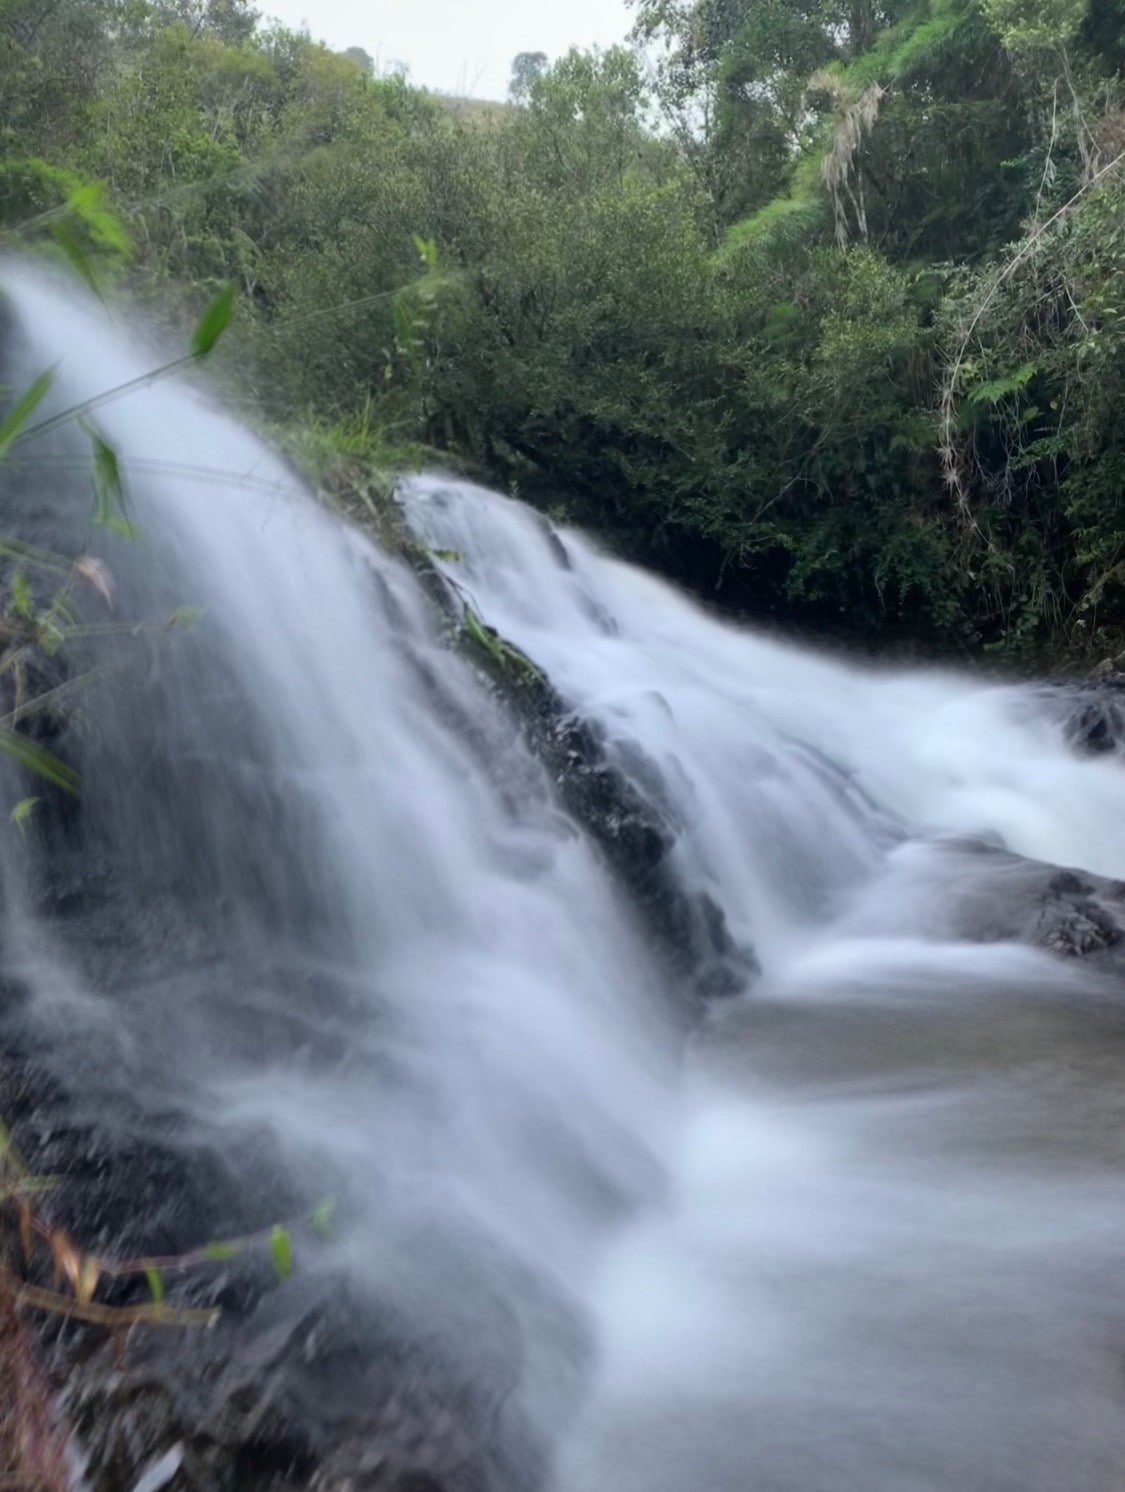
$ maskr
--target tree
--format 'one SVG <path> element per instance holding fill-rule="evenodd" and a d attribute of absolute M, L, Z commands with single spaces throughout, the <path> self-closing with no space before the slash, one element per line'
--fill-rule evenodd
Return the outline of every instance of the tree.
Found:
<path fill-rule="evenodd" d="M 512 63 L 508 97 L 515 103 L 526 103 L 536 80 L 542 76 L 548 66 L 548 59 L 545 53 L 537 51 L 518 53 Z"/>
<path fill-rule="evenodd" d="M 255 28 L 248 0 L 0 0 L 0 221 L 36 224 L 61 254 L 123 255 L 103 234 L 103 210 L 118 209 L 134 245 L 131 281 L 162 302 L 192 302 L 219 281 L 242 287 L 246 363 L 269 413 L 347 451 L 435 448 L 569 510 L 619 548 L 754 611 L 872 636 L 1004 651 L 1027 660 L 1095 638 L 1102 657 L 1125 645 L 1125 549 L 1119 507 L 1125 484 L 1125 185 L 1120 0 L 637 0 L 639 47 L 513 59 L 511 98 L 521 106 L 459 113 L 356 47 L 340 54 L 282 27 Z"/>
<path fill-rule="evenodd" d="M 206 30 L 227 44 L 238 44 L 251 39 L 261 14 L 252 8 L 249 0 L 157 0 L 154 9 L 157 19 L 166 23 L 180 21 L 187 25 L 196 34 Z"/>
<path fill-rule="evenodd" d="M 353 46 L 346 49 L 343 55 L 353 60 L 366 78 L 373 75 L 375 68 L 375 61 L 363 47 Z"/>

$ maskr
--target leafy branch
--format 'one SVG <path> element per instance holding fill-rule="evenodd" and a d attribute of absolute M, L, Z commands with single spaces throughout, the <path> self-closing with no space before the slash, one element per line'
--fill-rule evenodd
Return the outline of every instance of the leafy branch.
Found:
<path fill-rule="evenodd" d="M 0 752 L 63 792 L 76 793 L 79 783 L 77 773 L 42 744 L 18 729 L 20 721 L 59 697 L 66 685 L 57 686 L 29 702 L 26 697 L 25 679 L 27 658 L 37 653 L 51 658 L 65 641 L 99 632 L 138 631 L 137 627 L 92 627 L 79 622 L 68 597 L 74 580 L 86 581 L 113 607 L 113 581 L 107 567 L 93 556 L 81 556 L 71 564 L 8 535 L 0 535 L 0 554 L 64 577 L 62 585 L 45 608 L 36 605 L 23 567 L 14 571 L 7 606 L 0 615 L 0 675 L 12 679 L 12 708 L 0 723 Z M 9 460 L 14 449 L 68 422 L 77 421 L 90 443 L 94 506 L 90 522 L 126 538 L 134 538 L 136 530 L 128 512 L 120 461 L 116 449 L 88 417 L 98 408 L 210 355 L 229 323 L 234 303 L 234 287 L 226 284 L 206 307 L 192 334 L 188 354 L 144 375 L 31 424 L 32 418 L 54 386 L 55 370 L 43 371 L 16 400 L 0 424 L 0 461 Z M 93 284 L 93 272 L 77 245 L 73 246 L 85 278 Z M 175 625 L 178 614 L 162 625 Z"/>

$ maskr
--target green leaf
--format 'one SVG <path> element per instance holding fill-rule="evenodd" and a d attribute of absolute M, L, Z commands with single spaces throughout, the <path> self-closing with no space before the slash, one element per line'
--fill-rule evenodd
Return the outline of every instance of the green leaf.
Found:
<path fill-rule="evenodd" d="M 413 244 L 423 263 L 429 270 L 436 269 L 438 261 L 438 251 L 436 242 L 432 239 L 427 239 L 417 235 L 413 235 Z"/>
<path fill-rule="evenodd" d="M 321 1201 L 311 1215 L 310 1223 L 314 1231 L 321 1237 L 326 1239 L 331 1237 L 332 1231 L 332 1221 L 335 1209 L 335 1203 L 333 1198 L 329 1197 Z"/>
<path fill-rule="evenodd" d="M 225 1242 L 213 1242 L 206 1245 L 203 1250 L 204 1256 L 211 1260 L 229 1260 L 238 1256 L 239 1250 L 235 1245 Z"/>
<path fill-rule="evenodd" d="M 395 338 L 400 350 L 408 354 L 413 350 L 415 323 L 410 307 L 402 301 L 394 301 L 391 307 L 392 322 L 395 334 Z"/>
<path fill-rule="evenodd" d="M 19 435 L 30 416 L 49 390 L 53 381 L 53 371 L 46 371 L 38 376 L 19 399 L 0 426 L 0 459 L 8 448 Z"/>
<path fill-rule="evenodd" d="M 434 548 L 429 551 L 432 558 L 440 562 L 447 563 L 459 563 L 463 561 L 464 556 L 460 551 L 453 549 L 446 549 Z"/>
<path fill-rule="evenodd" d="M 279 1279 L 284 1280 L 293 1272 L 293 1258 L 291 1240 L 287 1230 L 279 1224 L 271 1230 L 270 1243 L 272 1259 Z"/>
<path fill-rule="evenodd" d="M 995 406 L 1008 397 L 1020 393 L 1037 371 L 1037 365 L 1031 362 L 1026 362 L 1005 376 L 983 382 L 967 390 L 965 397 L 970 404 Z"/>
<path fill-rule="evenodd" d="M 165 1297 L 165 1289 L 163 1279 L 159 1270 L 154 1267 L 145 1268 L 145 1275 L 153 1304 L 163 1304 Z"/>
<path fill-rule="evenodd" d="M 182 606 L 173 611 L 168 618 L 166 624 L 169 628 L 193 626 L 200 621 L 205 614 L 202 609 L 188 606 Z"/>
<path fill-rule="evenodd" d="M 82 427 L 90 439 L 93 447 L 93 476 L 96 502 L 93 518 L 94 524 L 129 538 L 135 537 L 137 531 L 128 516 L 118 458 L 115 450 L 93 426 L 83 420 Z"/>
<path fill-rule="evenodd" d="M 33 617 L 35 610 L 30 587 L 26 575 L 21 571 L 17 571 L 13 576 L 11 584 L 12 602 L 13 609 L 19 616 L 29 619 Z"/>
<path fill-rule="evenodd" d="M 50 232 L 73 269 L 99 299 L 103 298 L 91 261 L 66 219 L 51 223 Z"/>
<path fill-rule="evenodd" d="M 21 827 L 29 820 L 36 806 L 41 800 L 37 797 L 32 796 L 21 799 L 10 812 L 9 819 L 12 824 Z"/>
<path fill-rule="evenodd" d="M 463 609 L 463 624 L 470 637 L 477 643 L 494 656 L 498 656 L 498 640 L 494 633 L 487 629 L 473 609 L 466 604 Z"/>
<path fill-rule="evenodd" d="M 99 181 L 80 183 L 67 193 L 67 204 L 72 214 L 79 219 L 96 242 L 123 255 L 129 255 L 131 248 L 128 237 L 119 219 L 107 202 L 105 184 Z"/>
<path fill-rule="evenodd" d="M 235 291 L 234 283 L 229 283 L 222 288 L 203 313 L 197 324 L 190 343 L 191 356 L 205 357 L 213 348 L 229 324 L 233 310 Z"/>
<path fill-rule="evenodd" d="M 22 766 L 67 792 L 76 793 L 79 782 L 78 774 L 50 751 L 9 727 L 0 726 L 0 751 L 16 761 Z"/>

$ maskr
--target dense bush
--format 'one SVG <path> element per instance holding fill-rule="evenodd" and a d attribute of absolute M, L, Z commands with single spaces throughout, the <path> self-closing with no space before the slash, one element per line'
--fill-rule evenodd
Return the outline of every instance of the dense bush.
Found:
<path fill-rule="evenodd" d="M 241 289 L 238 362 L 270 417 L 327 431 L 339 424 L 351 455 L 360 429 L 375 451 L 429 445 L 599 529 L 612 542 L 752 612 L 931 648 L 996 649 L 1012 660 L 1117 652 L 1125 642 L 1125 426 L 1125 194 L 1121 0 L 638 0 L 636 46 L 525 69 L 512 105 L 487 109 L 434 97 L 288 31 L 263 29 L 243 0 L 0 0 L 1 212 L 10 232 L 28 237 L 61 222 L 159 305 L 191 308 L 229 279 Z M 105 226 L 111 205 L 129 229 L 130 257 Z"/>

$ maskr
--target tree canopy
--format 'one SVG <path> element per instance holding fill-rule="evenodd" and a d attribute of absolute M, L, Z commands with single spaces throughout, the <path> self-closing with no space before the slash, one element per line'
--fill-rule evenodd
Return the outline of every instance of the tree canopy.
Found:
<path fill-rule="evenodd" d="M 542 76 L 548 66 L 548 57 L 544 52 L 520 52 L 513 59 L 509 89 L 509 96 L 513 101 L 521 102 L 527 99 L 535 82 Z"/>

